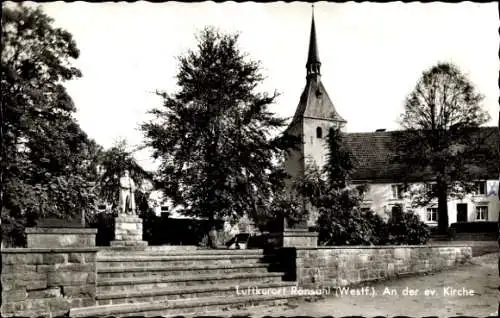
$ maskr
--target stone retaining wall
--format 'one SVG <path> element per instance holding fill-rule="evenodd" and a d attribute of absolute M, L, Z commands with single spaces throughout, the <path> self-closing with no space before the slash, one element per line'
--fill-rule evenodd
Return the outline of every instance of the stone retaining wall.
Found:
<path fill-rule="evenodd" d="M 96 238 L 97 229 L 89 228 L 51 228 L 36 227 L 32 228 L 26 228 L 27 242 L 27 248 L 48 248 L 81 247 L 95 247 L 96 243 L 95 236 Z"/>
<path fill-rule="evenodd" d="M 390 278 L 409 274 L 436 271 L 452 266 L 464 263 L 471 258 L 472 250 L 469 246 L 362 246 L 354 247 L 297 248 L 295 267 L 298 285 L 308 288 L 336 287 L 357 284 L 364 282 Z"/>
<path fill-rule="evenodd" d="M 59 248 L 55 249 L 33 248 L 9 248 L 1 250 L 2 264 L 1 282 L 2 286 L 2 295 L 1 316 L 5 317 L 18 316 L 32 317 L 37 316 L 58 316 L 66 314 L 72 308 L 95 305 L 96 283 L 96 248 Z"/>
<path fill-rule="evenodd" d="M 499 238 L 498 237 L 497 233 L 485 233 L 479 232 L 481 233 L 456 233 L 453 239 L 455 240 L 470 241 L 495 241 Z"/>

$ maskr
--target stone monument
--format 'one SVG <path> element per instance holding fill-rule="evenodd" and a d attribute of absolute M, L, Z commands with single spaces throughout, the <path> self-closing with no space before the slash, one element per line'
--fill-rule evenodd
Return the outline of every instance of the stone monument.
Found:
<path fill-rule="evenodd" d="M 140 246 L 147 246 L 147 242 L 142 240 L 143 230 L 142 223 L 142 219 L 137 216 L 136 212 L 135 197 L 134 193 L 136 189 L 135 183 L 131 177 L 128 170 L 125 170 L 124 174 L 120 179 L 119 210 L 118 215 L 115 219 L 115 240 L 110 243 L 113 247 Z"/>

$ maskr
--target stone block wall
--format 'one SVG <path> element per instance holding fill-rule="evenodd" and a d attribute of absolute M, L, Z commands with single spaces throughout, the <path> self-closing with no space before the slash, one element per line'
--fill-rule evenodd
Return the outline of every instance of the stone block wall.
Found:
<path fill-rule="evenodd" d="M 96 244 L 95 236 L 96 238 L 97 229 L 89 228 L 51 228 L 35 227 L 35 228 L 26 228 L 27 242 L 28 248 L 47 248 L 70 247 L 94 247 Z"/>
<path fill-rule="evenodd" d="M 317 247 L 318 237 L 318 232 L 310 232 L 306 229 L 286 229 L 282 234 L 282 247 L 295 247 L 299 248 L 304 247 L 314 248 Z"/>
<path fill-rule="evenodd" d="M 479 232 L 481 233 L 456 233 L 453 239 L 455 240 L 470 241 L 495 241 L 499 238 L 498 237 L 497 233 L 485 233 Z"/>
<path fill-rule="evenodd" d="M 308 248 L 296 248 L 296 272 L 298 284 L 306 288 L 321 288 L 346 286 L 371 281 L 385 279 L 409 274 L 436 271 L 452 266 L 464 263 L 471 258 L 472 252 L 471 247 L 465 246 L 361 246 L 357 247 L 330 247 Z"/>
<path fill-rule="evenodd" d="M 2 264 L 1 282 L 2 286 L 2 295 L 1 316 L 6 317 L 16 316 L 37 317 L 41 316 L 50 317 L 64 315 L 69 312 L 70 308 L 81 307 L 95 305 L 96 283 L 96 248 L 58 248 L 54 249 L 32 248 L 10 248 L 1 250 Z"/>

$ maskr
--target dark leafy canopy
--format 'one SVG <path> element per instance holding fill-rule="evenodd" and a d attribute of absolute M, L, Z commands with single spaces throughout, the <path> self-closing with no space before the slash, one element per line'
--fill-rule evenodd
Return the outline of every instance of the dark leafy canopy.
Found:
<path fill-rule="evenodd" d="M 285 124 L 284 119 L 275 117 L 267 108 L 275 99 L 278 94 L 271 95 L 254 92 L 257 86 L 263 79 L 257 62 L 250 61 L 237 48 L 238 35 L 222 34 L 212 28 L 206 28 L 199 34 L 197 50 L 190 50 L 186 55 L 179 58 L 180 65 L 177 81 L 180 90 L 174 94 L 161 93 L 164 99 L 164 107 L 152 111 L 157 119 L 142 126 L 148 145 L 154 148 L 154 156 L 163 160 L 157 176 L 166 195 L 185 207 L 185 214 L 213 218 L 246 212 L 253 216 L 260 207 L 265 207 L 272 194 L 276 172 L 272 161 L 283 151 L 290 148 L 296 140 L 291 137 L 281 136 L 271 139 L 270 134 Z"/>
<path fill-rule="evenodd" d="M 95 197 L 94 184 L 96 177 L 93 159 L 101 148 L 83 132 L 72 116 L 75 110 L 74 103 L 61 83 L 81 76 L 80 71 L 71 65 L 72 61 L 78 57 L 79 52 L 70 33 L 52 26 L 52 20 L 39 9 L 28 8 L 22 5 L 3 5 L 2 9 L 1 98 L 1 130 L 2 148 L 1 159 L 2 163 L 1 180 L 2 221 L 3 233 L 25 224 L 27 217 L 37 218 L 42 215 L 68 216 L 81 214 L 82 209 L 90 208 Z"/>
<path fill-rule="evenodd" d="M 446 63 L 441 63 L 424 72 L 413 91 L 407 98 L 401 124 L 407 131 L 398 142 L 399 146 L 397 160 L 405 165 L 409 176 L 416 172 L 427 172 L 428 180 L 436 184 L 431 187 L 426 187 L 424 195 L 428 201 L 438 197 L 438 221 L 440 232 L 446 232 L 448 226 L 447 203 L 448 196 L 454 194 L 458 188 L 466 190 L 470 188 L 470 182 L 481 176 L 482 170 L 478 169 L 480 161 L 485 162 L 484 158 L 493 158 L 492 154 L 484 141 L 490 137 L 479 133 L 478 127 L 486 122 L 490 117 L 481 107 L 482 96 L 478 93 L 473 85 L 459 69 L 454 65 Z"/>
<path fill-rule="evenodd" d="M 328 178 L 330 187 L 340 189 L 346 187 L 350 180 L 350 177 L 354 170 L 356 165 L 356 160 L 348 148 L 343 141 L 340 129 L 331 128 L 327 136 L 327 145 L 328 149 L 327 162 L 324 168 L 324 171 Z"/>

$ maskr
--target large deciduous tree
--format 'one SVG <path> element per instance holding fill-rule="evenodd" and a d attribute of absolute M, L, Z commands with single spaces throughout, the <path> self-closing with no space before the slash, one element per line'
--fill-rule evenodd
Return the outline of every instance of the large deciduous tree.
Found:
<path fill-rule="evenodd" d="M 398 141 L 396 161 L 405 165 L 408 179 L 417 174 L 425 178 L 426 183 L 430 184 L 423 193 L 426 203 L 433 199 L 437 198 L 438 204 L 438 228 L 440 233 L 446 233 L 448 226 L 448 217 L 447 202 L 449 197 L 468 190 L 471 186 L 470 182 L 480 178 L 483 171 L 481 166 L 493 157 L 485 140 L 490 137 L 482 133 L 479 126 L 489 121 L 489 116 L 481 107 L 482 97 L 473 84 L 455 65 L 448 63 L 440 63 L 423 72 L 415 88 L 406 99 L 405 110 L 401 117 L 401 125 L 406 131 Z"/>
<path fill-rule="evenodd" d="M 72 116 L 76 109 L 63 84 L 64 82 L 81 76 L 80 71 L 71 64 L 79 55 L 79 51 L 71 34 L 52 25 L 53 21 L 38 8 L 27 7 L 21 4 L 2 4 L 1 100 L 1 138 L 2 142 L 0 191 L 3 238 L 11 231 L 22 228 L 28 218 L 35 219 L 43 215 L 65 216 L 80 215 L 83 209 L 92 208 L 95 197 L 94 184 L 96 180 L 94 161 L 100 147 L 83 132 Z"/>
<path fill-rule="evenodd" d="M 163 107 L 152 111 L 156 118 L 142 126 L 146 140 L 146 144 L 154 149 L 154 157 L 162 160 L 158 173 L 158 181 L 166 196 L 173 199 L 173 203 L 184 207 L 183 212 L 188 215 L 213 219 L 231 215 L 248 213 L 250 217 L 257 215 L 258 210 L 267 206 L 275 188 L 276 172 L 273 159 L 283 151 L 290 148 L 295 141 L 292 137 L 282 136 L 271 138 L 273 130 L 283 127 L 285 120 L 277 117 L 267 109 L 274 101 L 278 94 L 271 95 L 255 92 L 262 79 L 259 63 L 250 60 L 238 48 L 238 35 L 222 34 L 212 28 L 205 28 L 198 38 L 198 47 L 179 58 L 180 67 L 177 75 L 178 93 L 160 93 L 164 100 Z"/>

